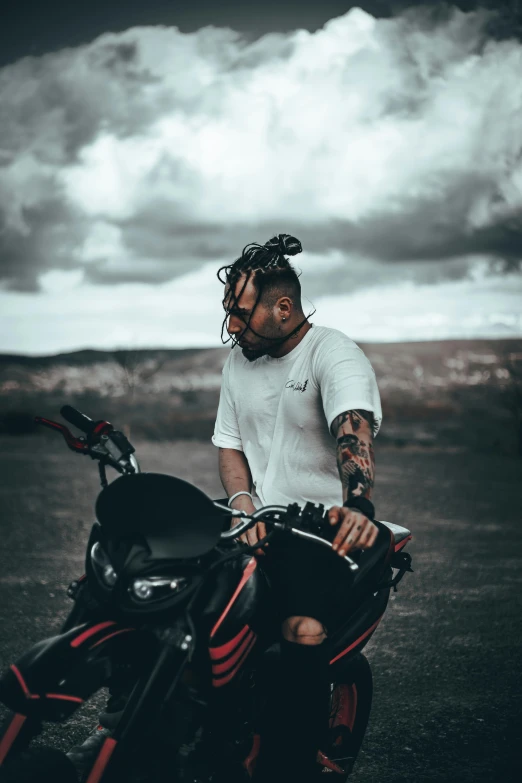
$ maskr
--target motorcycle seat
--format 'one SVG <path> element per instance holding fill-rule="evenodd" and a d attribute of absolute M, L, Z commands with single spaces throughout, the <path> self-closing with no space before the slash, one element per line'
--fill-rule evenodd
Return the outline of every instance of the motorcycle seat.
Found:
<path fill-rule="evenodd" d="M 383 520 L 379 520 L 382 524 L 386 526 L 390 529 L 394 536 L 395 542 L 396 545 L 403 541 L 407 537 L 411 536 L 411 531 L 404 527 Z"/>

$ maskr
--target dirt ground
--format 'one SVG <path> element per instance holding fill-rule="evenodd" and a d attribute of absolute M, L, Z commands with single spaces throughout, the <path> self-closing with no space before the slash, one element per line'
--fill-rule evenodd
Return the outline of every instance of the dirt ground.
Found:
<path fill-rule="evenodd" d="M 380 449 L 376 442 L 377 478 L 374 500 L 379 517 L 411 528 L 415 538 L 409 546 L 415 573 L 406 576 L 391 601 L 384 620 L 366 650 L 374 672 L 374 704 L 364 746 L 352 778 L 359 783 L 494 783 L 522 779 L 519 744 L 522 737 L 522 666 L 521 659 L 522 573 L 522 461 L 510 457 L 458 451 Z M 72 454 L 60 443 L 32 436 L 4 437 L 0 438 L 0 628 L 0 666 L 2 670 L 33 643 L 57 631 L 70 606 L 64 590 L 70 580 L 82 572 L 85 545 L 92 520 L 98 481 L 96 466 L 90 460 Z M 221 494 L 214 446 L 195 442 L 135 443 L 144 470 L 170 473 L 192 481 L 213 497 Z M 62 726 L 50 726 L 43 739 L 65 749 L 94 725 L 101 696 L 83 707 L 73 720 Z"/>

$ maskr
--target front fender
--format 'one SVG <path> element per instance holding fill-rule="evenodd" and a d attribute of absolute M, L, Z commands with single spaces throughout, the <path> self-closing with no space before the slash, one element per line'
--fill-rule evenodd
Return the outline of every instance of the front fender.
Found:
<path fill-rule="evenodd" d="M 157 643 L 152 634 L 109 620 L 102 622 L 86 623 L 61 634 L 38 642 L 10 667 L 0 680 L 0 701 L 16 713 L 37 718 L 41 720 L 61 721 L 66 719 L 88 698 L 107 683 L 116 663 L 125 663 L 135 667 L 137 672 Z"/>

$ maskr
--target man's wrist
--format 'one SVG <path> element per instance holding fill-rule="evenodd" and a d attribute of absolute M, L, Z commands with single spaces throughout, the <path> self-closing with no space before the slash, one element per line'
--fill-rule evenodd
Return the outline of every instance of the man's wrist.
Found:
<path fill-rule="evenodd" d="M 251 498 L 246 495 L 241 495 L 236 498 L 232 503 L 230 508 L 233 510 L 242 511 L 250 515 L 255 511 L 255 507 L 252 502 Z M 242 520 L 241 517 L 232 517 L 231 527 L 234 527 L 241 523 Z"/>
<path fill-rule="evenodd" d="M 343 504 L 343 506 L 353 510 L 357 510 L 364 514 L 369 520 L 374 521 L 375 517 L 375 509 L 371 501 L 367 498 L 360 496 L 355 496 L 347 499 Z"/>
<path fill-rule="evenodd" d="M 246 490 L 239 490 L 230 496 L 228 500 L 228 506 L 233 508 L 233 504 L 237 498 L 242 497 L 247 497 L 251 500 L 252 500 L 252 496 L 250 492 Z"/>
<path fill-rule="evenodd" d="M 255 508 L 253 501 L 251 496 L 246 494 L 241 494 L 235 498 L 230 504 L 230 508 L 237 510 L 244 510 L 249 511 Z"/>

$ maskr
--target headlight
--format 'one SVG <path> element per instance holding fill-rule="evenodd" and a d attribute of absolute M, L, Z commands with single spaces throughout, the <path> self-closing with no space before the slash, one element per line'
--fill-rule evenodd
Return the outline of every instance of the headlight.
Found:
<path fill-rule="evenodd" d="M 113 587 L 116 583 L 118 576 L 110 564 L 103 568 L 102 573 L 102 577 L 105 582 L 109 587 Z"/>
<path fill-rule="evenodd" d="M 135 579 L 129 588 L 129 592 L 133 600 L 140 602 L 163 600 L 170 597 L 184 589 L 188 583 L 188 579 L 181 577 L 153 577 L 148 577 Z"/>
<path fill-rule="evenodd" d="M 91 560 L 93 563 L 94 569 L 106 587 L 111 588 L 117 583 L 118 575 L 112 566 L 108 557 L 101 545 L 100 542 L 96 542 L 91 549 Z"/>

